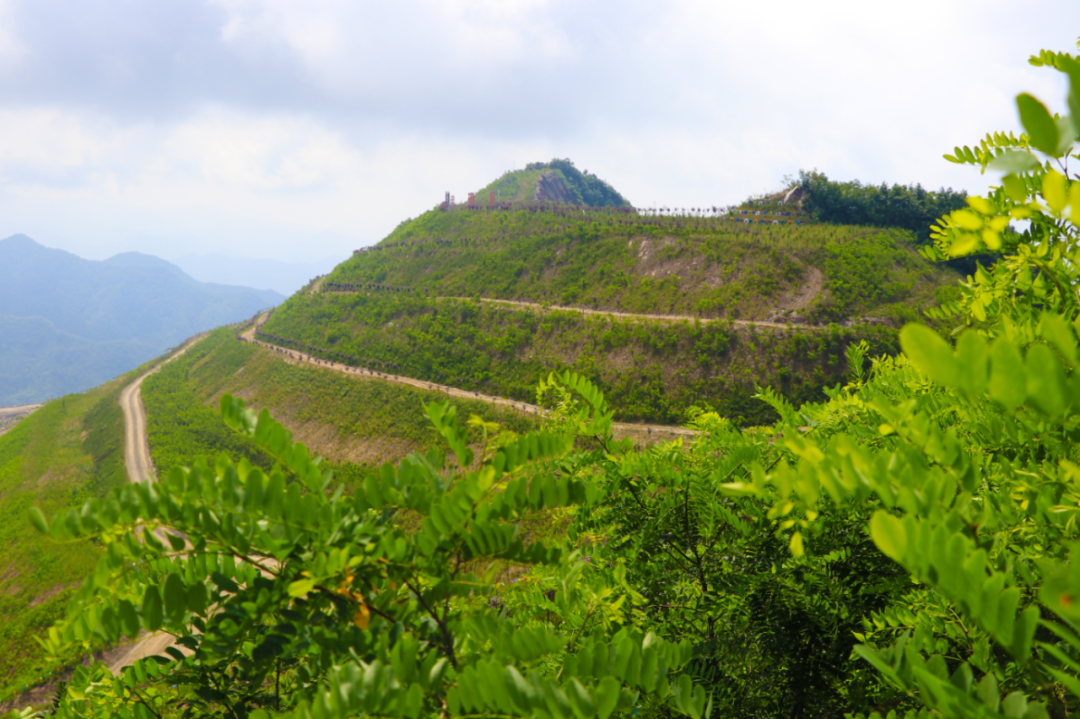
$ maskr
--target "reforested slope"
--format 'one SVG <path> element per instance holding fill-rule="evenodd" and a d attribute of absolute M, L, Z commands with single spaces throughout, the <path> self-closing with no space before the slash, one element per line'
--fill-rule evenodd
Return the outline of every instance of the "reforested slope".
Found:
<path fill-rule="evenodd" d="M 143 395 L 148 417 L 148 437 L 155 465 L 160 468 L 191 464 L 200 456 L 211 460 L 223 450 L 234 456 L 246 456 L 253 464 L 269 466 L 269 462 L 251 443 L 226 428 L 216 407 L 220 395 L 225 392 L 244 397 L 252 408 L 266 408 L 312 450 L 332 461 L 337 479 L 349 485 L 360 480 L 365 470 L 439 443 L 439 437 L 422 411 L 423 402 L 450 401 L 465 420 L 474 415 L 513 431 L 524 432 L 535 427 L 530 417 L 482 403 L 449 398 L 440 394 L 362 378 L 348 377 L 323 369 L 287 362 L 267 351 L 237 340 L 230 329 L 218 330 L 144 382 Z"/>
<path fill-rule="evenodd" d="M 868 340 L 872 354 L 895 352 L 895 327 L 954 290 L 955 274 L 927 263 L 913 248 L 913 236 L 906 231 L 820 225 L 741 223 L 721 217 L 646 217 L 618 210 L 588 211 L 566 206 L 534 205 L 514 209 L 433 211 L 398 227 L 385 241 L 342 264 L 312 294 L 296 295 L 275 311 L 263 329 L 262 339 L 360 366 L 389 368 L 406 376 L 530 402 L 537 382 L 551 371 L 575 370 L 602 387 L 620 420 L 678 423 L 689 406 L 710 406 L 745 424 L 769 420 L 772 409 L 752 399 L 756 384 L 772 386 L 796 403 L 824 397 L 822 390 L 844 378 L 844 348 L 853 341 Z M 551 305 L 605 312 L 671 316 L 671 321 L 550 309 Z M 477 301 L 483 299 L 511 300 L 520 306 Z"/>
<path fill-rule="evenodd" d="M 328 278 L 327 283 L 375 283 L 443 296 L 474 296 L 527 300 L 633 312 L 691 313 L 709 317 L 764 320 L 796 313 L 812 325 L 870 315 L 894 317 L 897 321 L 915 316 L 917 307 L 934 299 L 938 288 L 955 283 L 956 275 L 926 262 L 914 251 L 912 234 L 903 231 L 821 225 L 765 224 L 749 225 L 714 217 L 645 217 L 617 211 L 588 211 L 551 207 L 502 211 L 477 210 L 433 211 L 398 227 L 381 244 L 361 252 L 338 267 Z"/>
<path fill-rule="evenodd" d="M 896 352 L 895 332 L 879 325 L 850 329 L 834 325 L 826 331 L 740 327 L 728 321 L 649 322 L 569 311 L 545 312 L 466 300 L 443 300 L 407 295 L 382 296 L 377 293 L 323 293 L 293 300 L 274 315 L 261 339 L 310 352 L 311 345 L 333 351 L 314 354 L 363 366 L 387 368 L 398 374 L 523 401 L 534 402 L 536 384 L 551 371 L 573 370 L 589 378 L 602 388 L 620 420 L 675 424 L 683 422 L 685 410 L 694 405 L 707 405 L 740 422 L 761 422 L 771 417 L 769 407 L 753 399 L 755 384 L 771 386 L 797 402 L 818 399 L 822 386 L 839 383 L 845 371 L 844 347 L 856 339 L 869 339 L 874 354 Z"/>

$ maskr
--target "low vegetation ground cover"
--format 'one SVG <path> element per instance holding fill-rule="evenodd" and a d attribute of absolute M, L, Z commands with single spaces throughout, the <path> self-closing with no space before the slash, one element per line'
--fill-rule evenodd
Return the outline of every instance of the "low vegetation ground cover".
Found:
<path fill-rule="evenodd" d="M 472 301 L 440 300 L 407 294 L 324 293 L 292 301 L 275 312 L 263 329 L 266 340 L 342 362 L 341 352 L 359 366 L 381 367 L 406 376 L 533 403 L 537 383 L 551 372 L 571 370 L 588 378 L 605 392 L 618 419 L 668 424 L 683 422 L 690 406 L 710 406 L 739 424 L 768 423 L 774 415 L 770 407 L 753 399 L 756 383 L 771 386 L 795 403 L 823 399 L 823 388 L 842 381 L 846 369 L 843 359 L 846 345 L 864 338 L 871 341 L 876 354 L 897 352 L 895 329 L 879 326 L 818 330 L 735 327 L 731 322 L 649 322 L 568 311 L 540 312 Z M 311 351 L 312 345 L 328 352 Z"/>
<path fill-rule="evenodd" d="M 574 215 L 572 208 L 556 211 L 496 210 L 429 212 L 396 228 L 382 243 L 339 265 L 327 282 L 372 283 L 409 288 L 429 295 L 513 299 L 640 313 L 665 313 L 762 320 L 793 308 L 812 324 L 869 316 L 887 316 L 897 324 L 918 318 L 918 308 L 937 299 L 940 290 L 955 283 L 957 275 L 925 261 L 915 250 L 914 235 L 906 231 L 827 225 L 787 226 L 735 224 L 731 219 L 700 217 L 644 217 L 611 210 Z M 813 280 L 811 266 L 823 274 L 823 293 L 804 307 L 795 299 L 798 291 Z"/>
<path fill-rule="evenodd" d="M 0 545 L 4 562 L 0 570 L 0 702 L 8 697 L 9 693 L 38 679 L 56 666 L 43 658 L 35 639 L 62 616 L 67 601 L 100 554 L 100 547 L 87 540 L 57 544 L 25 531 L 25 518 L 30 506 L 49 507 L 50 512 L 61 512 L 104 494 L 127 481 L 123 455 L 123 420 L 118 399 L 125 379 L 121 378 L 84 394 L 64 396 L 45 405 L 0 437 Z"/>
<path fill-rule="evenodd" d="M 240 392 L 256 407 L 269 409 L 301 433 L 313 423 L 330 431 L 320 434 L 328 446 L 335 478 L 353 490 L 364 474 L 384 462 L 392 462 L 438 440 L 438 434 L 419 411 L 424 403 L 443 396 L 413 388 L 343 376 L 339 373 L 286 362 L 268 352 L 237 340 L 229 328 L 216 330 L 177 360 L 143 382 L 143 395 L 148 417 L 148 436 L 155 467 L 192 466 L 200 456 L 211 460 L 220 453 L 246 457 L 251 463 L 269 470 L 273 461 L 252 442 L 232 432 L 221 422 L 216 403 L 223 392 Z M 513 431 L 524 432 L 535 424 L 528 416 L 478 402 L 453 399 L 453 404 L 465 419 L 473 415 Z M 351 446 L 370 445 L 364 460 L 345 461 Z"/>

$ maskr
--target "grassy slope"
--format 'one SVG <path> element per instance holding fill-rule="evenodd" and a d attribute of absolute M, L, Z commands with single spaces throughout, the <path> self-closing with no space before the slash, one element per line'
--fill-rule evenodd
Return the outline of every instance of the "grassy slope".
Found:
<path fill-rule="evenodd" d="M 689 405 L 710 405 L 739 422 L 768 421 L 771 411 L 752 399 L 755 383 L 773 385 L 795 403 L 822 398 L 822 388 L 842 380 L 844 347 L 851 341 L 869 339 L 874 354 L 896 350 L 896 330 L 867 326 L 824 332 L 794 327 L 779 334 L 721 324 L 648 324 L 566 313 L 547 315 L 433 299 L 437 297 L 492 297 L 643 313 L 689 314 L 709 318 L 766 319 L 787 308 L 822 323 L 866 316 L 885 316 L 897 324 L 918 317 L 918 307 L 943 298 L 955 284 L 955 274 L 927 264 L 913 249 L 909 232 L 830 226 L 746 226 L 715 218 L 638 218 L 621 213 L 435 211 L 400 226 L 385 240 L 383 249 L 365 252 L 340 265 L 328 280 L 414 288 L 414 293 L 381 292 L 295 296 L 277 310 L 264 329 L 274 335 L 354 356 L 359 365 L 391 366 L 400 374 L 530 401 L 536 381 L 551 370 L 573 369 L 590 377 L 604 389 L 620 419 L 677 422 Z M 794 300 L 817 272 L 824 280 L 824 293 L 801 309 Z"/>
<path fill-rule="evenodd" d="M 382 382 L 345 377 L 332 371 L 286 363 L 268 352 L 237 341 L 228 329 L 219 330 L 144 383 L 143 396 L 147 408 L 149 441 L 155 465 L 161 468 L 178 464 L 191 465 L 199 455 L 212 457 L 224 449 L 234 456 L 245 455 L 263 466 L 267 461 L 250 443 L 227 429 L 218 416 L 215 403 L 224 391 L 244 396 L 250 406 L 266 409 L 296 431 L 298 438 L 315 437 L 308 446 L 338 462 L 332 462 L 337 480 L 351 486 L 373 466 L 384 461 L 394 461 L 407 454 L 439 443 L 439 439 L 422 412 L 421 403 L 445 400 L 445 396 Z M 463 418 L 475 414 L 520 433 L 532 428 L 531 420 L 521 414 L 493 409 L 484 403 L 452 400 Z M 334 450 L 373 439 L 368 461 L 352 464 Z M 319 437 L 329 444 L 320 447 Z"/>
<path fill-rule="evenodd" d="M 641 218 L 612 212 L 576 214 L 572 208 L 557 212 L 464 210 L 428 213 L 395 229 L 379 249 L 370 250 L 339 265 L 328 279 L 332 282 L 370 282 L 409 287 L 441 296 L 478 296 L 569 304 L 641 313 L 662 312 L 742 319 L 765 319 L 792 302 L 792 296 L 807 280 L 810 266 L 824 273 L 825 293 L 802 312 L 813 324 L 871 315 L 891 317 L 898 322 L 916 317 L 915 308 L 935 300 L 942 287 L 955 285 L 956 274 L 926 263 L 914 250 L 910 232 L 824 225 L 740 225 L 724 219 L 688 218 Z"/>
<path fill-rule="evenodd" d="M 753 398 L 755 382 L 775 387 L 796 402 L 820 399 L 820 387 L 841 381 L 844 371 L 844 347 L 858 337 L 871 340 L 872 354 L 896 352 L 895 331 L 882 327 L 866 327 L 856 330 L 835 327 L 827 332 L 754 330 L 720 322 L 647 323 L 562 311 L 543 314 L 466 301 L 438 300 L 406 295 L 376 296 L 361 294 L 321 294 L 305 299 L 300 310 L 286 308 L 267 324 L 267 332 L 350 354 L 369 366 L 380 362 L 397 373 L 525 401 L 533 401 L 535 384 L 549 372 L 568 369 L 584 374 L 602 387 L 619 419 L 679 423 L 689 405 L 710 405 L 726 416 L 746 424 L 769 420 L 771 410 Z"/>
<path fill-rule="evenodd" d="M 127 480 L 123 457 L 123 419 L 118 400 L 121 389 L 131 374 L 91 391 L 58 399 L 44 406 L 0 438 L 0 622 L 0 700 L 6 697 L 10 691 L 39 678 L 45 668 L 33 636 L 41 633 L 62 614 L 68 595 L 95 563 L 99 550 L 88 541 L 57 545 L 35 532 L 27 521 L 27 509 L 35 504 L 48 515 L 101 495 Z"/>

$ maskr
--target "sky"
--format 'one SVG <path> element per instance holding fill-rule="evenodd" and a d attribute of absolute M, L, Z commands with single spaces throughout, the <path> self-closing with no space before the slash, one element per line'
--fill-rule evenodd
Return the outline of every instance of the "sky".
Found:
<path fill-rule="evenodd" d="M 1041 0 L 1036 7 L 1013 0 L 909 0 L 899 3 L 835 0 L 754 2 L 719 0 L 109 0 L 0 0 L 0 238 L 19 233 L 94 260 L 132 249 L 167 258 L 208 253 L 296 262 L 338 257 L 381 239 L 399 223 L 434 207 L 447 190 L 461 198 L 508 170 L 559 156 L 605 179 L 637 206 L 699 207 L 735 203 L 752 194 L 779 189 L 801 169 L 818 169 L 833 179 L 944 186 L 980 193 L 997 178 L 941 159 L 957 144 L 975 144 L 987 131 L 1019 130 L 1013 97 L 1030 91 L 1056 110 L 1064 107 L 1065 84 L 1055 71 L 1031 67 L 1026 59 L 1041 48 L 1074 51 L 1080 30 L 1080 4 L 1073 0 Z"/>

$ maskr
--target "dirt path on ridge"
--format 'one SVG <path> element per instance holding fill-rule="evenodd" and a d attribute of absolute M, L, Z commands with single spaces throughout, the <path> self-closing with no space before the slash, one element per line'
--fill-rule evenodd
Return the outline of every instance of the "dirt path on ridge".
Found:
<path fill-rule="evenodd" d="M 691 315 L 651 314 L 644 314 L 592 309 L 587 308 L 511 300 L 480 298 L 480 303 L 516 307 L 543 313 L 562 311 L 579 313 L 583 315 L 608 316 L 619 319 L 631 320 L 671 322 L 697 321 L 703 324 L 716 323 L 729 323 L 736 326 L 746 327 L 750 326 L 777 329 L 789 329 L 826 330 L 828 326 L 812 325 L 800 325 L 763 321 L 704 318 Z M 440 298 L 466 301 L 470 298 L 454 297 Z"/>
<path fill-rule="evenodd" d="M 426 381 L 382 372 L 362 367 L 355 367 L 317 358 L 298 350 L 286 349 L 255 339 L 255 333 L 268 319 L 269 311 L 259 316 L 250 328 L 240 334 L 242 340 L 277 353 L 289 362 L 308 364 L 358 378 L 373 379 L 410 386 L 429 391 L 442 393 L 448 396 L 472 400 L 509 408 L 523 413 L 542 416 L 545 410 L 537 405 Z M 658 425 L 614 422 L 613 427 L 616 434 L 623 437 L 659 439 L 696 436 L 698 432 L 686 428 Z"/>
<path fill-rule="evenodd" d="M 800 329 L 818 331 L 828 330 L 828 325 L 817 325 L 784 323 L 762 320 L 744 320 L 717 318 L 708 318 L 691 315 L 630 313 L 621 311 L 592 309 L 582 307 L 490 298 L 474 298 L 450 296 L 439 296 L 434 298 L 458 301 L 474 301 L 478 299 L 480 303 L 520 308 L 544 314 L 557 311 L 580 313 L 584 315 L 605 316 L 626 320 L 672 322 L 697 321 L 703 324 L 716 323 L 727 323 L 741 327 L 759 327 L 784 330 L 789 329 Z M 824 283 L 823 276 L 814 267 L 815 273 L 805 285 L 796 292 L 793 306 L 785 309 L 804 309 L 812 298 L 820 292 Z M 326 290 L 325 294 L 359 294 L 355 291 Z M 321 290 L 322 284 L 322 279 L 311 289 L 311 295 Z"/>
<path fill-rule="evenodd" d="M 189 339 L 171 355 L 138 377 L 122 390 L 119 400 L 123 414 L 125 427 L 124 448 L 125 465 L 130 483 L 154 482 L 156 475 L 149 451 L 146 432 L 146 414 L 141 399 L 141 385 L 144 380 L 163 366 L 179 357 L 207 335 L 203 333 Z M 118 675 L 122 669 L 141 659 L 163 653 L 166 648 L 175 645 L 175 637 L 169 633 L 160 632 L 155 634 L 147 634 L 130 644 L 115 647 L 95 653 L 94 658 L 107 664 L 112 675 Z M 0 713 L 4 710 L 42 703 L 54 694 L 58 679 L 71 677 L 63 674 L 58 678 L 32 688 L 14 698 L 0 707 Z M 18 407 L 0 408 L 0 421 L 19 410 L 33 411 L 42 405 L 25 405 Z"/>
<path fill-rule="evenodd" d="M 120 402 L 124 417 L 125 429 L 124 454 L 129 481 L 133 483 L 146 483 L 156 481 L 157 476 L 150 453 L 146 430 L 146 413 L 141 398 L 141 385 L 145 379 L 179 357 L 207 335 L 203 333 L 189 339 L 174 353 L 137 378 L 121 392 Z M 110 671 L 115 676 L 124 668 L 139 660 L 162 653 L 167 648 L 175 645 L 175 636 L 162 632 L 148 635 L 134 643 L 109 652 L 108 661 Z"/>
<path fill-rule="evenodd" d="M 205 337 L 205 333 L 194 336 L 188 340 L 174 353 L 137 378 L 121 392 L 120 403 L 123 412 L 125 425 L 125 460 L 129 481 L 136 483 L 150 482 L 156 478 L 156 472 L 151 459 L 146 432 L 146 414 L 141 398 L 141 385 L 144 380 L 165 365 L 181 356 L 192 346 Z"/>

